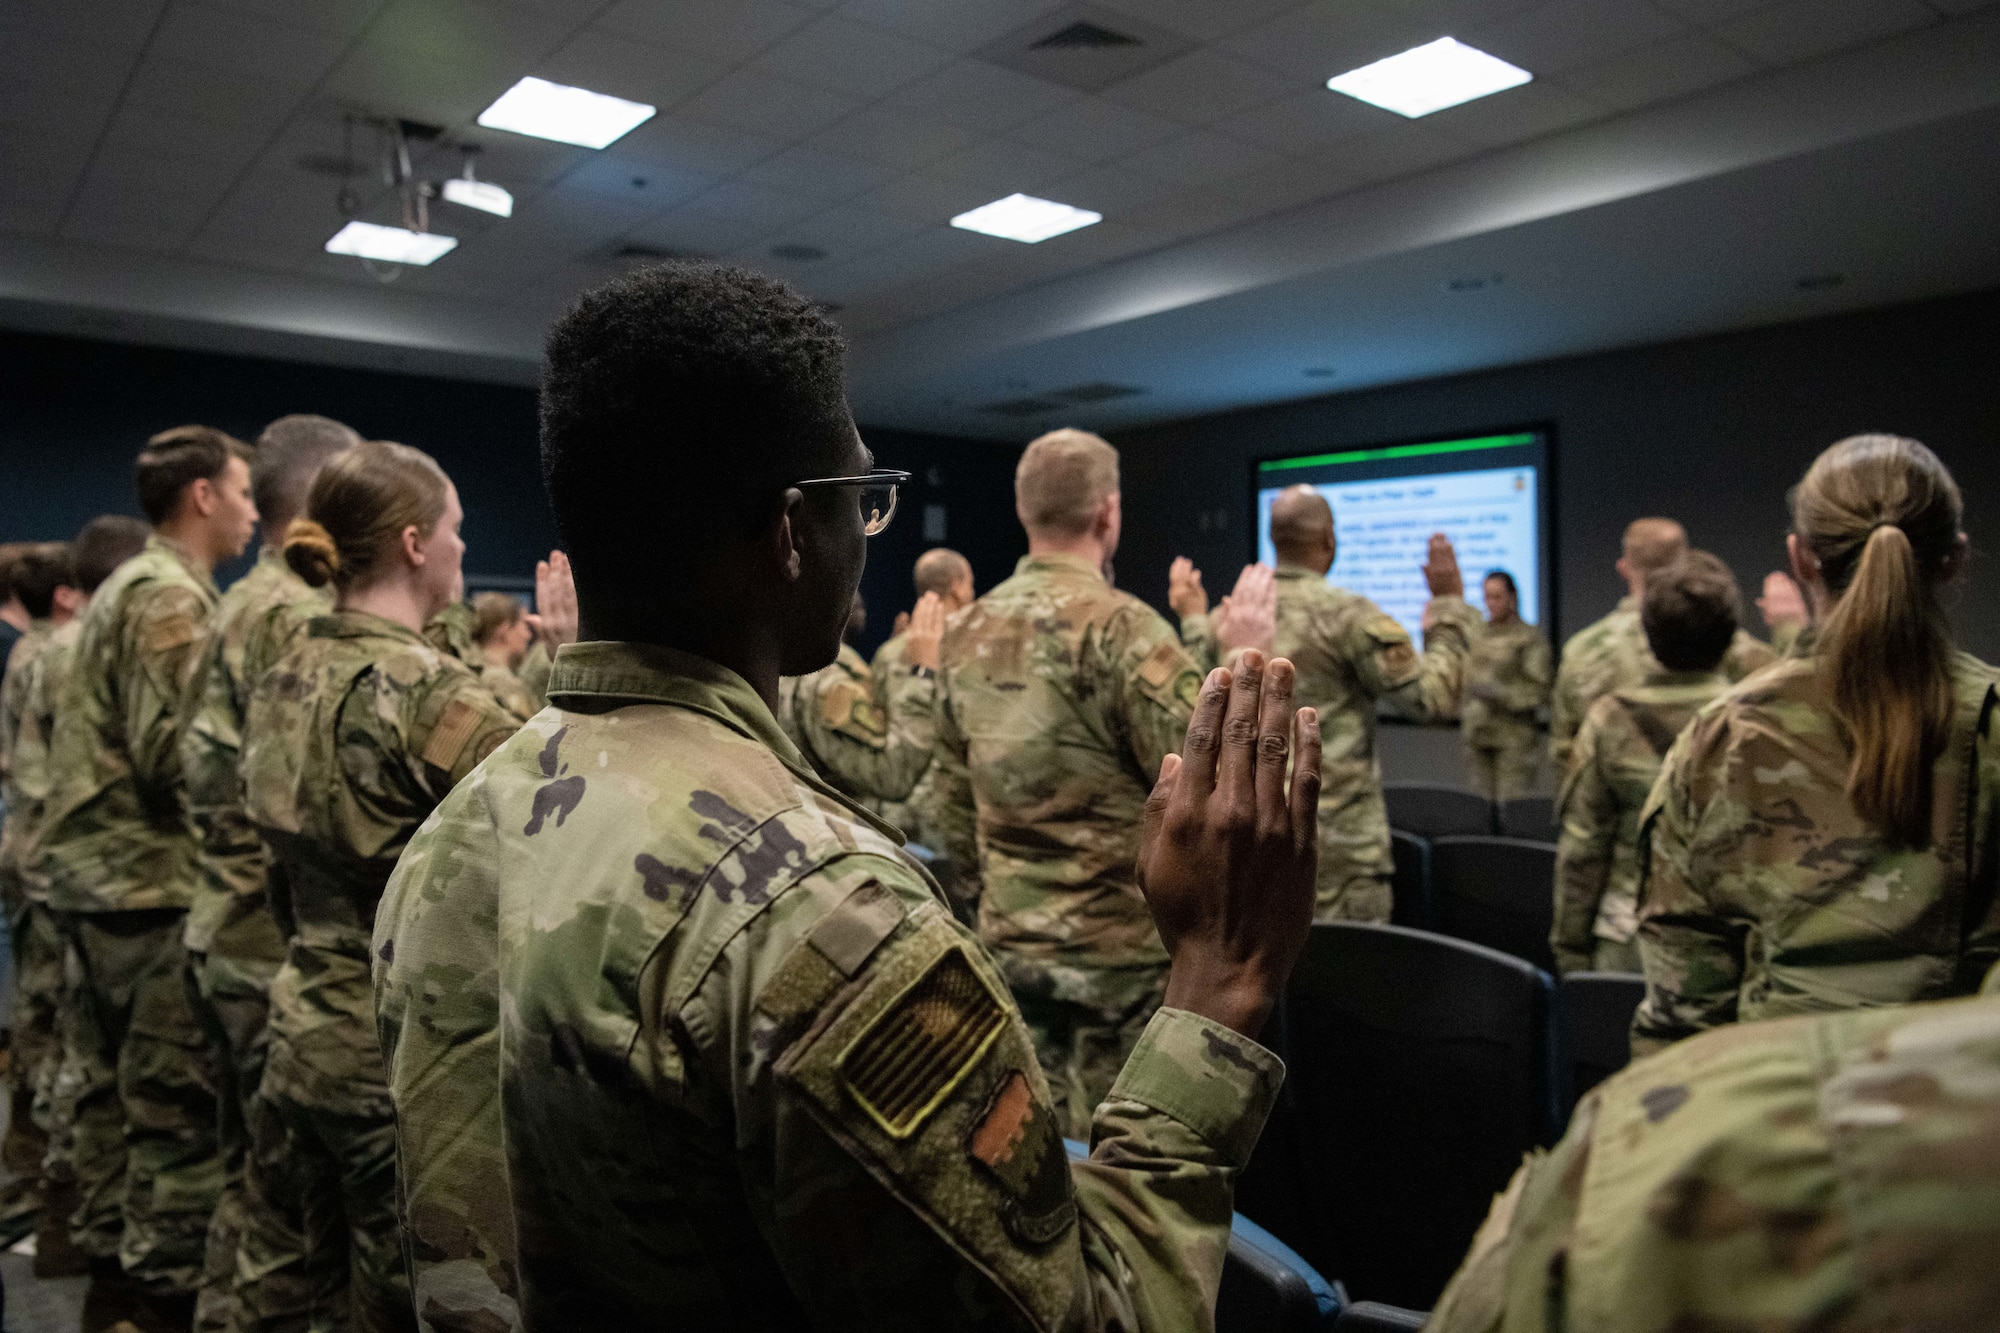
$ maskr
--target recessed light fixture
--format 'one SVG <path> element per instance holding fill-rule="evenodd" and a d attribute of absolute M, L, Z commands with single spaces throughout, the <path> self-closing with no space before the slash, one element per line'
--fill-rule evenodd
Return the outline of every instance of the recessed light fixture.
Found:
<path fill-rule="evenodd" d="M 1103 214 L 1053 201 L 1017 193 L 953 217 L 949 222 L 953 227 L 1032 244 L 1100 222 Z"/>
<path fill-rule="evenodd" d="M 442 194 L 445 201 L 504 217 L 510 217 L 513 210 L 513 198 L 510 192 L 496 184 L 460 177 L 443 182 Z"/>
<path fill-rule="evenodd" d="M 553 82 L 525 76 L 479 115 L 477 122 L 480 126 L 596 149 L 604 148 L 656 114 L 656 107 Z"/>
<path fill-rule="evenodd" d="M 1327 83 L 1328 88 L 1412 119 L 1531 82 L 1532 74 L 1499 58 L 1445 36 L 1437 40 L 1334 77 Z"/>
<path fill-rule="evenodd" d="M 458 238 L 431 233 L 420 233 L 401 228 L 351 220 L 326 243 L 324 249 L 329 253 L 416 266 L 427 266 L 456 247 Z"/>

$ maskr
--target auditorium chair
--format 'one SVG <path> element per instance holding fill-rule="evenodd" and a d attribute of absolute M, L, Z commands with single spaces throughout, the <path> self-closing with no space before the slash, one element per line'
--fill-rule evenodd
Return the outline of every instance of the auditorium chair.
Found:
<path fill-rule="evenodd" d="M 1494 830 L 1494 810 L 1491 802 L 1478 793 L 1448 785 L 1416 782 L 1393 782 L 1382 785 L 1390 827 L 1427 839 L 1456 835 L 1491 834 Z"/>
<path fill-rule="evenodd" d="M 1566 1104 L 1567 1075 L 1552 978 L 1520 959 L 1467 942 L 1391 925 L 1336 923 L 1314 926 L 1285 998 L 1283 1025 L 1271 1036 L 1290 1071 L 1284 1091 L 1296 1132 L 1251 1159 L 1266 1179 L 1284 1173 L 1303 1203 L 1281 1234 L 1313 1267 L 1337 1279 L 1356 1299 L 1429 1309 L 1464 1255 L 1496 1192 L 1503 1188 L 1527 1150 L 1554 1142 Z"/>
<path fill-rule="evenodd" d="M 1526 796 L 1502 802 L 1498 808 L 1498 831 L 1502 836 L 1525 839 L 1555 841 L 1559 832 L 1555 816 L 1554 799 L 1547 796 Z"/>
<path fill-rule="evenodd" d="M 1432 928 L 1438 932 L 1513 954 L 1548 972 L 1556 972 L 1549 939 L 1552 923 L 1556 845 L 1523 839 L 1483 836 L 1438 838 L 1431 843 Z"/>
<path fill-rule="evenodd" d="M 1395 828 L 1391 833 L 1391 848 L 1394 867 L 1392 877 L 1392 923 L 1420 929 L 1428 929 L 1431 922 L 1430 883 L 1430 848 L 1428 840 Z"/>
<path fill-rule="evenodd" d="M 1578 1100 L 1596 1085 L 1625 1067 L 1630 1059 L 1630 1032 L 1633 1015 L 1645 993 L 1644 977 L 1629 973 L 1577 972 L 1563 977 L 1561 987 L 1571 1058 L 1572 1092 Z"/>

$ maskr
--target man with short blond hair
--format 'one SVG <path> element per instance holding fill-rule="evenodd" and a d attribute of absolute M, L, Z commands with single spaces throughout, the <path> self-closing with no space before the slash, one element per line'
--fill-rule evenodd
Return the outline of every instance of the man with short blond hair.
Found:
<path fill-rule="evenodd" d="M 1096 435 L 1065 428 L 1029 443 L 1016 470 L 1016 500 L 1030 548 L 1012 575 L 950 621 L 940 653 L 935 819 L 963 902 L 976 899 L 979 934 L 995 955 L 1031 1032 L 1065 1135 L 1087 1139 L 1092 1116 L 1159 1004 L 1166 977 L 1166 954 L 1134 877 L 1146 796 L 1165 756 L 1181 745 L 1203 677 L 1166 622 L 1141 600 L 1111 587 L 1104 572 L 1120 540 L 1121 512 L 1116 451 Z"/>
<path fill-rule="evenodd" d="M 1629 591 L 1610 614 L 1575 634 L 1563 646 L 1550 705 L 1550 753 L 1559 786 L 1567 776 L 1574 740 L 1590 705 L 1610 691 L 1637 685 L 1661 669 L 1648 648 L 1639 615 L 1648 576 L 1678 561 L 1689 549 L 1684 526 L 1671 518 L 1645 517 L 1628 524 L 1616 570 Z M 1775 660 L 1773 649 L 1739 628 L 1718 670 L 1733 683 Z"/>

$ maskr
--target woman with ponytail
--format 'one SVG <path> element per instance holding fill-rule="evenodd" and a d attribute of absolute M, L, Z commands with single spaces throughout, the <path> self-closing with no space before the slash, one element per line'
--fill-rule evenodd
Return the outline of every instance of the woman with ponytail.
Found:
<path fill-rule="evenodd" d="M 247 710 L 242 771 L 247 811 L 272 852 L 271 903 L 289 937 L 287 961 L 272 983 L 267 1068 L 252 1111 L 249 1190 L 275 1205 L 252 1213 L 303 1219 L 303 1241 L 252 1221 L 241 1243 L 239 1327 L 324 1327 L 402 1331 L 415 1328 L 396 1212 L 393 1118 L 374 1014 L 369 946 L 377 902 L 404 845 L 446 793 L 520 724 L 466 665 L 429 647 L 420 632 L 461 587 L 460 503 L 451 482 L 427 454 L 379 440 L 357 445 L 324 466 L 310 489 L 305 515 L 285 535 L 284 558 L 309 585 L 334 589 L 335 610 L 312 620 L 254 688 Z"/>
<path fill-rule="evenodd" d="M 1634 1056 L 1711 1026 L 1793 1014 L 1892 1005 L 1973 993 L 2000 951 L 1994 896 L 2000 761 L 1992 728 L 1997 672 L 1955 648 L 1941 590 L 1962 572 L 1967 554 L 1959 489 L 1937 456 L 1916 440 L 1880 434 L 1846 438 L 1820 454 L 1792 495 L 1791 568 L 1813 607 L 1815 625 L 1791 656 L 1752 676 L 1699 714 L 1671 749 L 1644 818 L 1640 943 L 1648 990 L 1634 1023 Z"/>

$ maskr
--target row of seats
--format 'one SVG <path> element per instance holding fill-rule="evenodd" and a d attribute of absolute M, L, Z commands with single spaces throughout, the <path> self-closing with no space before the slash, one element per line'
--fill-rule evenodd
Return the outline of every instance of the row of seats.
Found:
<path fill-rule="evenodd" d="M 1396 828 L 1391 835 L 1394 870 L 1392 881 L 1392 923 L 1475 942 L 1516 956 L 1549 973 L 1556 971 L 1550 941 L 1557 848 L 1553 843 L 1487 835 L 1422 838 Z"/>
<path fill-rule="evenodd" d="M 1382 787 L 1390 826 L 1426 838 L 1471 835 L 1494 835 L 1553 842 L 1557 834 L 1553 800 L 1545 796 L 1524 797 L 1496 803 L 1480 794 L 1448 785 L 1417 782 L 1388 782 Z"/>
<path fill-rule="evenodd" d="M 1264 1040 L 1286 1059 L 1289 1078 L 1236 1195 L 1242 1213 L 1287 1240 L 1308 1264 L 1363 1299 L 1420 1311 L 1433 1305 L 1490 1204 L 1527 1151 L 1559 1138 L 1576 1096 L 1626 1063 L 1625 1032 L 1643 987 L 1637 977 L 1581 973 L 1558 985 L 1548 972 L 1495 949 L 1403 926 L 1340 923 L 1316 926 Z"/>

